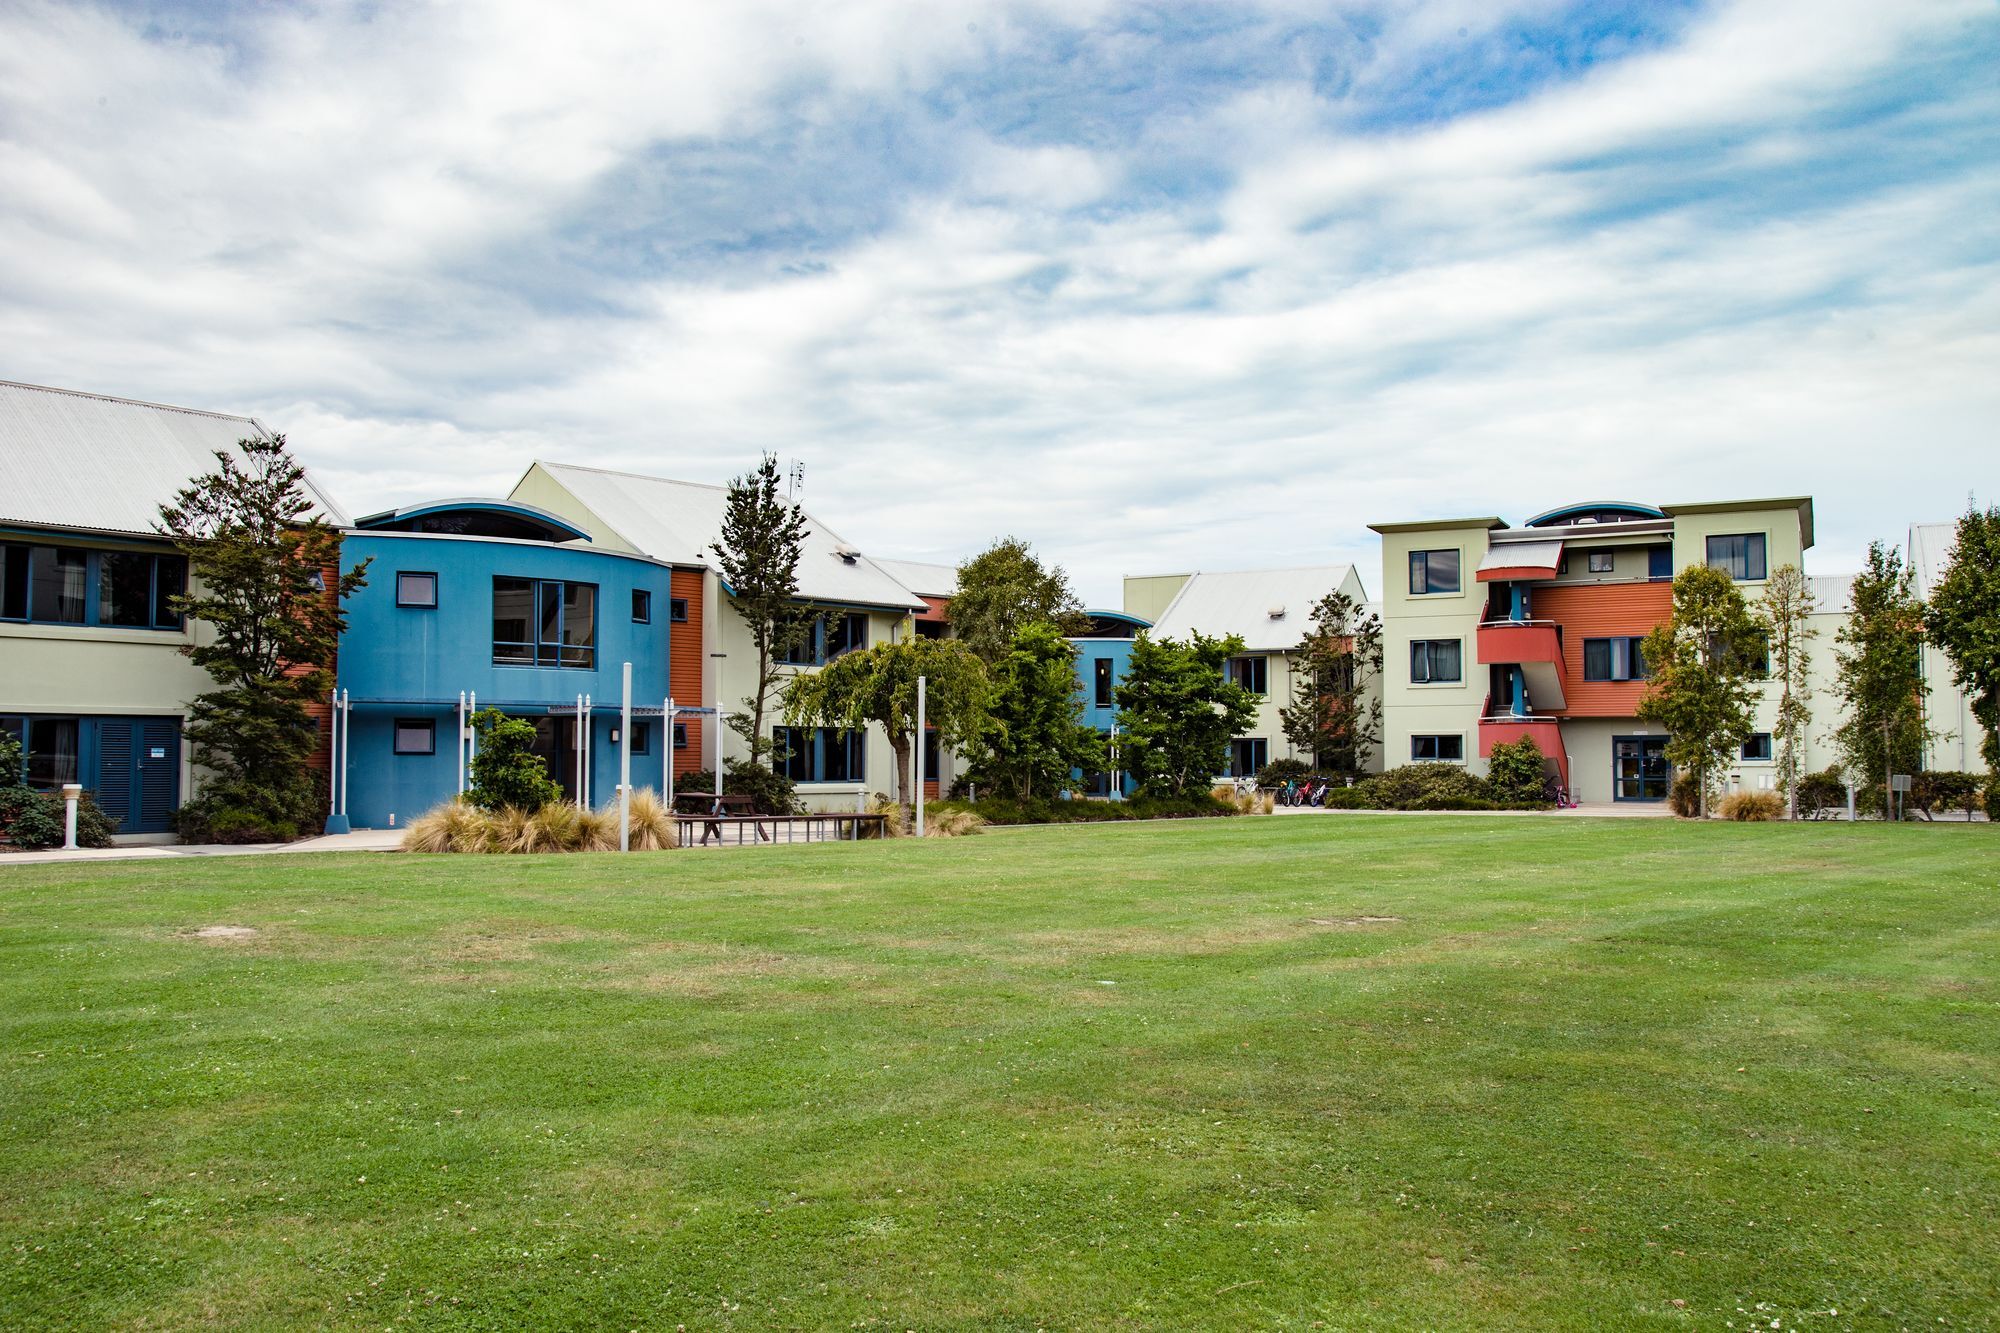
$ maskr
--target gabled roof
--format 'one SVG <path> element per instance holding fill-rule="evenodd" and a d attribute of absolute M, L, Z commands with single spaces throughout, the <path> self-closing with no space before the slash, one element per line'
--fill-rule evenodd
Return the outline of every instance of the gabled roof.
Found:
<path fill-rule="evenodd" d="M 641 553 L 666 563 L 712 567 L 716 561 L 709 547 L 720 539 L 727 496 L 726 487 L 539 461 L 536 465 L 611 528 L 610 536 Z M 801 598 L 817 602 L 922 611 L 927 604 L 809 513 L 798 576 Z M 601 545 L 607 534 L 593 533 Z"/>
<path fill-rule="evenodd" d="M 909 591 L 922 597 L 949 598 L 957 593 L 957 567 L 952 565 L 876 558 L 875 565 L 896 580 Z"/>
<path fill-rule="evenodd" d="M 1353 566 L 1344 564 L 1284 569 L 1192 574 L 1150 630 L 1155 638 L 1184 639 L 1195 632 L 1212 637 L 1241 635 L 1247 650 L 1269 652 L 1296 648 L 1310 628 L 1312 605 L 1337 588 L 1359 601 L 1366 596 Z"/>
<path fill-rule="evenodd" d="M 152 535 L 160 507 L 193 479 L 214 469 L 217 450 L 233 450 L 241 438 L 266 438 L 271 434 L 254 418 L 156 404 L 56 388 L 0 381 L 0 521 L 57 529 Z M 347 514 L 308 476 L 303 484 L 318 516 L 341 527 L 348 524 Z"/>

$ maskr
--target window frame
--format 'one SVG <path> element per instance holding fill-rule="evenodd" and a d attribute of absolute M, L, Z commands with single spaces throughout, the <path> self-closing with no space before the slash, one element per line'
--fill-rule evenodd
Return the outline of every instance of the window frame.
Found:
<path fill-rule="evenodd" d="M 867 757 L 866 730 L 861 728 L 791 727 L 781 725 L 772 727 L 772 767 L 798 784 L 866 785 L 867 780 Z M 841 750 L 846 772 L 840 776 L 827 776 L 834 765 L 829 762 L 829 754 L 836 746 Z"/>
<path fill-rule="evenodd" d="M 1651 674 L 1643 655 L 1644 636 L 1613 635 L 1588 637 L 1582 640 L 1582 680 L 1587 683 L 1624 683 L 1650 680 Z M 1603 675 L 1593 671 L 1593 649 L 1602 647 Z"/>
<path fill-rule="evenodd" d="M 1093 660 L 1093 694 L 1094 706 L 1101 708 L 1113 706 L 1115 686 L 1115 666 L 1114 659 L 1109 657 L 1098 657 Z"/>
<path fill-rule="evenodd" d="M 1262 698 L 1269 695 L 1268 674 L 1269 657 L 1265 654 L 1242 654 L 1230 659 L 1230 676 L 1231 682 Z M 1251 679 L 1245 680 L 1246 675 Z"/>
<path fill-rule="evenodd" d="M 399 717 L 392 721 L 391 754 L 400 757 L 410 756 L 415 757 L 431 756 L 436 754 L 436 741 L 437 723 L 435 718 L 411 718 Z M 404 748 L 403 739 L 406 730 L 412 732 L 420 732 L 427 738 L 425 749 Z"/>
<path fill-rule="evenodd" d="M 496 605 L 491 643 L 494 666 L 539 669 L 596 670 L 601 600 L 601 585 L 580 580 L 549 579 L 497 574 L 492 576 L 493 599 Z M 497 605 L 502 583 L 527 584 L 532 590 L 532 600 L 528 610 L 528 640 L 501 640 L 497 635 Z M 590 635 L 588 644 L 567 643 L 569 589 L 591 589 Z M 549 640 L 541 638 L 546 617 L 545 601 L 550 589 L 557 589 L 557 639 Z M 529 650 L 528 660 L 500 656 L 501 647 Z M 563 661 L 566 653 L 579 651 L 587 655 L 583 661 Z"/>
<path fill-rule="evenodd" d="M 629 739 L 630 753 L 635 756 L 651 756 L 651 738 L 652 730 L 649 719 L 634 719 L 631 724 L 631 730 Z"/>
<path fill-rule="evenodd" d="M 1464 586 L 1463 573 L 1463 548 L 1426 548 L 1408 552 L 1409 595 L 1415 597 L 1462 595 Z M 1431 573 L 1431 556 L 1448 555 L 1452 557 L 1453 568 L 1452 583 L 1449 587 L 1432 586 Z"/>
<path fill-rule="evenodd" d="M 1775 748 L 1773 736 L 1770 732 L 1759 731 L 1751 733 L 1739 748 L 1739 763 L 1775 763 Z M 1760 753 L 1752 753 L 1752 747 L 1760 741 Z"/>
<path fill-rule="evenodd" d="M 1706 534 L 1704 540 L 1704 556 L 1707 566 L 1725 573 L 1735 582 L 1762 582 L 1768 578 L 1769 562 L 1769 549 L 1768 533 L 1763 531 Z M 1742 574 L 1737 574 L 1727 557 L 1719 563 L 1715 551 L 1716 542 L 1743 542 Z M 1754 573 L 1751 557 L 1754 549 L 1755 556 Z"/>
<path fill-rule="evenodd" d="M 1586 572 L 1596 574 L 1616 572 L 1616 551 L 1612 548 L 1598 548 L 1586 550 Z"/>
<path fill-rule="evenodd" d="M 432 610 L 439 609 L 439 577 L 436 571 L 422 570 L 398 570 L 396 574 L 395 593 L 395 604 L 398 608 Z M 429 581 L 430 598 L 428 602 L 408 600 L 405 595 L 404 583 L 406 579 Z"/>
<path fill-rule="evenodd" d="M 689 615 L 689 599 L 682 597 L 669 596 L 669 624 L 681 624 L 688 623 Z"/>
<path fill-rule="evenodd" d="M 631 616 L 632 624 L 652 624 L 652 590 L 635 587 L 632 591 Z"/>
<path fill-rule="evenodd" d="M 45 540 L 0 540 L 0 623 L 170 633 L 185 631 L 186 617 L 165 610 L 165 597 L 185 594 L 188 586 L 187 558 L 178 552 L 108 547 L 95 547 Z M 147 589 L 144 599 L 144 620 L 140 623 L 115 623 L 104 618 L 104 583 L 107 557 L 128 557 L 146 562 Z M 82 568 L 79 615 L 75 618 L 37 614 L 38 590 L 36 575 L 43 558 L 78 557 Z M 171 570 L 176 577 L 163 581 L 163 571 Z"/>
<path fill-rule="evenodd" d="M 1249 778 L 1269 763 L 1269 738 L 1260 736 L 1232 737 L 1230 744 L 1230 773 L 1224 775 L 1235 778 Z M 1246 750 L 1251 762 L 1243 762 Z"/>
<path fill-rule="evenodd" d="M 1461 686 L 1465 683 L 1463 643 L 1462 638 L 1437 638 L 1433 639 L 1411 639 L 1410 644 L 1410 684 L 1414 686 Z M 1457 674 L 1450 677 L 1434 675 L 1435 647 L 1444 644 L 1453 644 L 1457 663 Z M 1424 674 L 1419 676 L 1417 662 L 1421 650 L 1424 663 Z"/>
<path fill-rule="evenodd" d="M 1411 738 L 1411 763 L 1448 763 L 1463 764 L 1465 760 L 1465 737 L 1463 733 L 1412 733 Z M 1457 753 L 1448 755 L 1443 752 L 1445 742 L 1450 742 Z M 1423 742 L 1429 742 L 1432 753 L 1422 754 Z"/>

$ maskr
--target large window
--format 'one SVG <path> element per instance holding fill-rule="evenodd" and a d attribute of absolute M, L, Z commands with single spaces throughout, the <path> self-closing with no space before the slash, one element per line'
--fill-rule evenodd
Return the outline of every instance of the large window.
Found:
<path fill-rule="evenodd" d="M 1230 665 L 1231 678 L 1235 684 L 1254 694 L 1263 695 L 1268 693 L 1268 659 L 1263 656 L 1246 656 L 1232 659 Z"/>
<path fill-rule="evenodd" d="M 1583 642 L 1584 680 L 1597 682 L 1647 679 L 1650 674 L 1643 655 L 1643 638 L 1628 636 L 1607 638 L 1586 638 Z"/>
<path fill-rule="evenodd" d="M 1706 558 L 1708 566 L 1725 572 L 1735 580 L 1756 581 L 1766 579 L 1766 539 L 1763 533 L 1708 536 L 1706 540 Z"/>
<path fill-rule="evenodd" d="M 1462 762 L 1464 758 L 1464 736 L 1460 734 L 1424 734 L 1412 736 L 1411 757 L 1413 762 Z"/>
<path fill-rule="evenodd" d="M 866 647 L 868 643 L 868 624 L 866 612 L 830 612 L 815 617 L 807 633 L 779 659 L 788 664 L 814 666 L 821 665 L 847 652 Z"/>
<path fill-rule="evenodd" d="M 597 588 L 593 584 L 508 577 L 494 577 L 493 660 L 497 664 L 594 669 Z"/>
<path fill-rule="evenodd" d="M 1093 665 L 1093 699 L 1096 707 L 1110 707 L 1113 702 L 1113 689 L 1114 683 L 1113 658 L 1095 658 Z"/>
<path fill-rule="evenodd" d="M 1461 587 L 1460 570 L 1461 563 L 1460 552 L 1456 549 L 1412 551 L 1409 557 L 1409 587 L 1412 595 L 1459 592 Z"/>
<path fill-rule="evenodd" d="M 171 630 L 182 628 L 183 619 L 172 610 L 171 600 L 186 590 L 185 557 L 141 552 L 88 550 L 83 548 L 7 543 L 0 545 L 0 619 L 42 623 Z"/>
<path fill-rule="evenodd" d="M 1411 682 L 1416 684 L 1433 683 L 1459 683 L 1462 679 L 1462 663 L 1461 640 L 1414 640 L 1411 644 Z"/>
<path fill-rule="evenodd" d="M 1264 738 L 1234 738 L 1231 743 L 1231 770 L 1226 776 L 1245 778 L 1252 777 L 1267 764 L 1268 740 Z"/>
<path fill-rule="evenodd" d="M 795 782 L 864 782 L 866 778 L 865 751 L 865 731 L 827 728 L 780 727 L 773 730 L 773 764 L 777 770 Z"/>
<path fill-rule="evenodd" d="M 52 787 L 79 781 L 79 747 L 80 725 L 76 718 L 43 718 L 30 720 L 27 725 L 26 766 L 28 784 L 37 787 Z"/>

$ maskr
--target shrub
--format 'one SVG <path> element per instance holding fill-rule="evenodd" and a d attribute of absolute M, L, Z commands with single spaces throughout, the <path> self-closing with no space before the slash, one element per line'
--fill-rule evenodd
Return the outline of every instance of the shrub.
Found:
<path fill-rule="evenodd" d="M 1369 788 L 1364 785 L 1330 787 L 1323 796 L 1321 804 L 1324 809 L 1361 809 L 1380 808 L 1373 799 Z"/>
<path fill-rule="evenodd" d="M 803 808 L 796 796 L 796 782 L 760 764 L 731 758 L 725 764 L 723 789 L 725 794 L 751 797 L 757 813 L 775 815 L 799 814 Z M 686 775 L 677 782 L 676 791 L 712 793 L 716 786 L 712 769 Z"/>
<path fill-rule="evenodd" d="M 1699 781 L 1693 771 L 1682 771 L 1674 777 L 1669 794 L 1669 805 L 1675 815 L 1684 818 L 1698 818 L 1701 813 L 1701 794 Z"/>
<path fill-rule="evenodd" d="M 1501 804 L 1538 806 L 1547 802 L 1547 774 L 1545 757 L 1532 737 L 1524 737 L 1516 742 L 1496 744 L 1491 749 L 1487 782 L 1491 799 Z"/>
<path fill-rule="evenodd" d="M 1401 766 L 1370 778 L 1359 784 L 1371 805 L 1386 809 L 1415 810 L 1487 809 L 1495 808 L 1487 786 L 1480 778 L 1453 764 L 1422 763 Z"/>
<path fill-rule="evenodd" d="M 1255 783 L 1261 787 L 1276 787 L 1304 777 L 1313 771 L 1311 765 L 1296 759 L 1280 759 L 1269 762 L 1255 773 Z"/>
<path fill-rule="evenodd" d="M 1122 802 L 1084 799 L 1019 801 L 1001 798 L 985 798 L 975 803 L 956 800 L 926 805 L 927 825 L 934 812 L 962 810 L 977 814 L 985 823 L 997 826 L 1055 823 L 1121 822 L 1146 819 L 1232 816 L 1241 813 L 1233 798 L 1220 801 L 1208 792 L 1177 796 L 1139 796 Z"/>
<path fill-rule="evenodd" d="M 487 813 L 465 799 L 453 798 L 419 816 L 408 825 L 401 843 L 402 850 L 415 853 L 478 853 L 490 850 L 491 822 Z"/>
<path fill-rule="evenodd" d="M 478 734 L 476 752 L 470 766 L 471 787 L 467 795 L 475 805 L 492 812 L 510 808 L 529 815 L 561 799 L 561 788 L 549 778 L 546 762 L 534 752 L 535 726 L 523 720 L 509 717 L 494 709 L 482 709 L 471 719 Z"/>
<path fill-rule="evenodd" d="M 1766 822 L 1783 818 L 1785 811 L 1784 802 L 1774 791 L 1735 791 L 1724 797 L 1719 806 L 1721 818 L 1742 822 Z"/>
<path fill-rule="evenodd" d="M 1979 775 L 1954 771 L 1924 771 L 1912 775 L 1911 790 L 1908 796 L 1908 808 L 1929 818 L 1933 813 L 1943 810 L 1961 810 L 1970 815 L 1978 806 L 1983 778 Z"/>
<path fill-rule="evenodd" d="M 64 802 L 59 794 L 42 792 L 23 786 L 0 787 L 0 828 L 15 845 L 27 851 L 61 847 L 64 842 L 65 815 Z M 112 835 L 117 831 L 117 821 L 103 811 L 86 791 L 78 802 L 77 823 L 77 845 L 86 848 L 110 847 Z"/>
<path fill-rule="evenodd" d="M 1819 819 L 1829 813 L 1844 810 L 1846 798 L 1846 785 L 1838 770 L 1829 769 L 1818 773 L 1809 774 L 1799 779 L 1797 786 L 1797 808 L 1800 815 L 1806 818 Z"/>

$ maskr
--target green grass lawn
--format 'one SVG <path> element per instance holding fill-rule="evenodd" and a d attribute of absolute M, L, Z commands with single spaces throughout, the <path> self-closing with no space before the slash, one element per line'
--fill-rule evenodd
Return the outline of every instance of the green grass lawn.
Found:
<path fill-rule="evenodd" d="M 0 1326 L 32 1327 L 571 1327 L 1968 1328 L 2000 1321 L 2000 834 L 1981 826 L 1686 825 L 1669 821 L 1359 816 L 995 831 L 977 839 L 616 858 L 267 857 L 0 869 Z M 256 928 L 247 940 L 195 937 L 218 923 Z"/>

